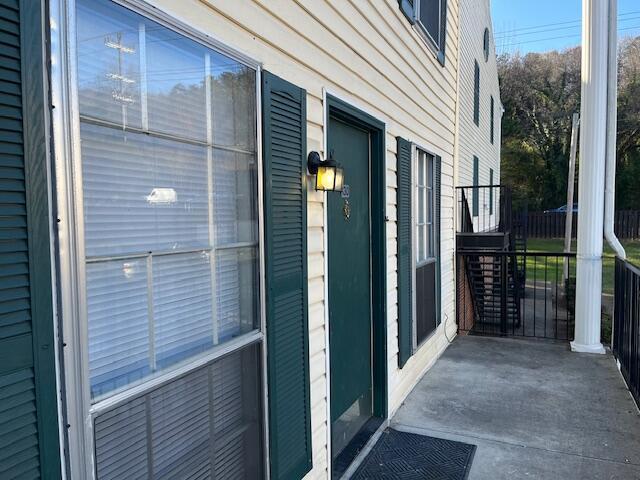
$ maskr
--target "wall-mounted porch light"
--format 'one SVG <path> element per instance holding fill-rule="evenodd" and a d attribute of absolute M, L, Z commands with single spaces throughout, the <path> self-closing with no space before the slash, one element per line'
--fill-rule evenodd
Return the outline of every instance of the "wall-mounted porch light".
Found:
<path fill-rule="evenodd" d="M 321 191 L 342 191 L 344 180 L 344 173 L 343 168 L 331 157 L 323 161 L 317 151 L 311 151 L 308 156 L 308 167 L 309 173 L 316 176 L 316 190 Z"/>

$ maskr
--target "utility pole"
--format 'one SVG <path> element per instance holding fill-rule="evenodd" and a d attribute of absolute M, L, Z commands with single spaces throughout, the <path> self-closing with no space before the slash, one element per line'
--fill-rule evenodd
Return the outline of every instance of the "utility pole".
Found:
<path fill-rule="evenodd" d="M 572 119 L 572 127 L 569 166 L 567 193 L 567 205 L 565 231 L 564 253 L 569 253 L 571 249 L 574 196 L 575 172 L 579 123 L 579 114 L 574 112 Z M 563 278 L 565 282 L 569 277 L 569 259 L 565 256 L 564 261 Z"/>

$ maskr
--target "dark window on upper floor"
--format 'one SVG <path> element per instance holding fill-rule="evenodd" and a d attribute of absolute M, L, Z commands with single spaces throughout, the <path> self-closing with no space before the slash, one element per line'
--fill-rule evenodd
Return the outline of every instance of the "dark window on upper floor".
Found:
<path fill-rule="evenodd" d="M 474 123 L 479 127 L 480 111 L 480 68 L 478 62 L 474 60 Z"/>
<path fill-rule="evenodd" d="M 494 121 L 495 103 L 494 98 L 492 95 L 490 98 L 490 140 L 491 144 L 494 144 L 494 137 L 495 133 L 494 128 Z"/>
<path fill-rule="evenodd" d="M 489 29 L 485 27 L 483 38 L 483 49 L 485 62 L 487 62 L 489 57 L 490 45 L 490 38 Z"/>
<path fill-rule="evenodd" d="M 401 10 L 411 23 L 416 26 L 418 31 L 428 44 L 433 48 L 440 63 L 444 66 L 445 57 L 446 25 L 447 0 L 398 0 Z"/>

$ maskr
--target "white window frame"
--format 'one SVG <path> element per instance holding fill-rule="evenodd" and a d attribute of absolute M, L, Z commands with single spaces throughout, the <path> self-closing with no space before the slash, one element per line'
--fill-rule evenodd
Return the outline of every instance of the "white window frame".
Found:
<path fill-rule="evenodd" d="M 414 165 L 413 172 L 412 190 L 413 218 L 413 228 L 415 232 L 414 249 L 414 268 L 417 268 L 428 263 L 435 261 L 435 167 L 435 159 L 436 155 L 423 148 L 416 146 L 413 158 Z M 425 179 L 418 179 L 419 165 L 421 154 L 425 156 L 428 168 L 424 169 Z M 419 239 L 418 228 L 424 228 L 424 256 L 422 259 L 419 254 L 420 250 L 418 243 Z M 425 191 L 423 210 L 425 214 L 424 220 L 419 218 L 419 210 L 420 189 Z M 428 203 L 431 198 L 431 204 Z"/>
<path fill-rule="evenodd" d="M 435 242 L 440 240 L 437 236 L 435 230 L 435 172 L 436 154 L 431 150 L 414 143 L 412 145 L 412 168 L 411 191 L 412 215 L 411 242 L 412 246 L 411 250 L 412 254 L 411 264 L 412 288 L 411 296 L 412 308 L 412 335 L 413 353 L 415 353 L 420 346 L 427 342 L 436 331 L 439 324 L 436 322 L 436 329 L 419 344 L 417 341 L 417 302 L 416 285 L 417 269 L 423 266 L 437 261 L 435 254 Z M 427 256 L 422 260 L 418 260 L 418 201 L 419 197 L 418 192 L 419 185 L 418 174 L 418 165 L 420 153 L 424 154 L 431 157 L 431 172 L 432 186 L 431 190 L 433 211 L 432 216 L 431 228 L 433 239 L 431 243 L 432 254 Z M 425 195 L 425 200 L 428 206 L 428 200 Z M 440 282 L 440 278 L 436 278 L 436 282 Z M 436 298 L 437 303 L 441 300 Z"/>
<path fill-rule="evenodd" d="M 51 71 L 53 109 L 52 113 L 54 169 L 52 173 L 57 205 L 53 226 L 56 243 L 52 243 L 53 256 L 57 254 L 55 269 L 58 281 L 54 283 L 57 295 L 58 313 L 62 318 L 64 371 L 57 372 L 63 389 L 60 401 L 65 407 L 62 412 L 61 439 L 67 437 L 65 442 L 67 473 L 71 478 L 95 479 L 95 452 L 93 422 L 97 415 L 228 354 L 259 343 L 261 352 L 262 416 L 264 472 L 268 479 L 269 471 L 266 357 L 266 325 L 263 194 L 263 179 L 261 103 L 261 64 L 256 60 L 189 26 L 157 8 L 141 0 L 112 0 L 114 4 L 123 6 L 206 47 L 224 54 L 254 70 L 256 75 L 256 141 L 257 175 L 259 283 L 259 328 L 215 347 L 203 354 L 132 387 L 92 404 L 89 380 L 86 283 L 82 191 L 79 106 L 77 84 L 76 9 L 75 0 L 52 0 L 50 7 L 52 64 Z"/>

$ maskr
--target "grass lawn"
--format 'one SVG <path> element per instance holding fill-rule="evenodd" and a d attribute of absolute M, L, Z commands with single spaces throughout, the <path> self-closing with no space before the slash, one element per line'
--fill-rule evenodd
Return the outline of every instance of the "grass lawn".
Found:
<path fill-rule="evenodd" d="M 603 261 L 603 289 L 604 293 L 612 294 L 614 285 L 614 260 L 615 256 L 613 251 L 605 241 Z M 531 252 L 562 252 L 564 247 L 564 239 L 535 239 L 529 238 L 527 242 L 527 250 Z M 535 264 L 536 272 L 536 278 L 539 280 L 543 279 L 546 271 L 547 279 L 555 281 L 557 269 L 559 268 L 558 274 L 561 275 L 562 269 L 562 260 L 558 261 L 560 266 L 556 267 L 556 261 L 552 258 L 548 258 L 546 267 L 543 259 L 539 258 Z M 640 265 L 640 241 L 624 241 L 623 239 L 622 243 L 626 251 L 628 260 L 636 265 Z M 534 269 L 533 259 L 529 258 L 527 264 L 527 270 Z M 570 264 L 572 275 L 575 275 L 575 259 Z M 571 250 L 575 252 L 577 242 L 573 240 Z"/>

